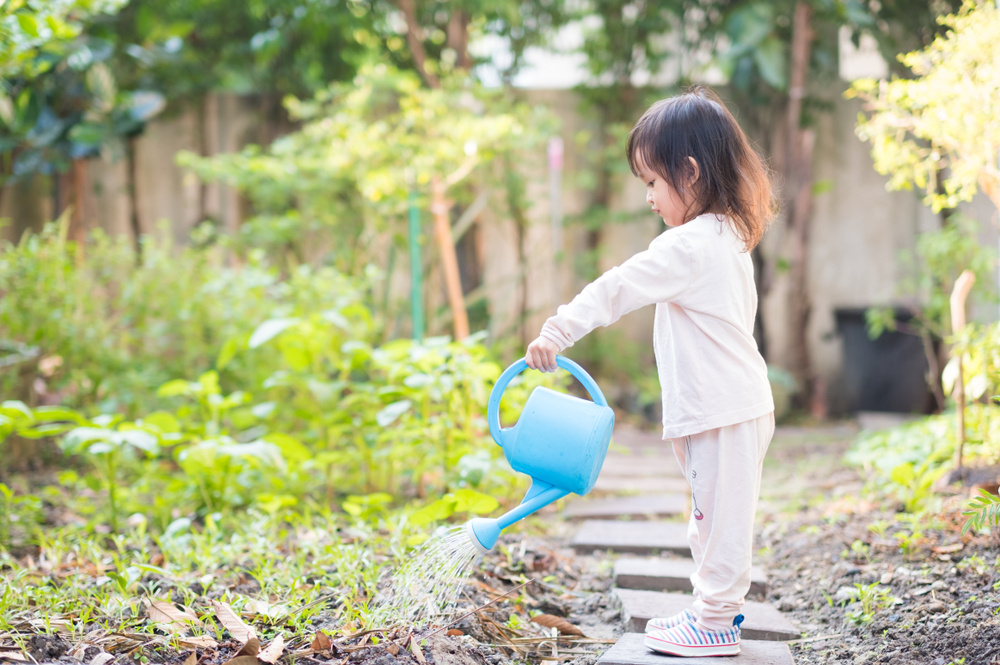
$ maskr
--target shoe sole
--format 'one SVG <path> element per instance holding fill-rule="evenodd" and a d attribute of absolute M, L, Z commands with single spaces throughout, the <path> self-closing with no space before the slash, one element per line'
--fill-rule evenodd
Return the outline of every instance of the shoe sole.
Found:
<path fill-rule="evenodd" d="M 687 657 L 730 656 L 739 655 L 741 651 L 739 644 L 727 645 L 681 645 L 656 638 L 648 634 L 644 641 L 644 645 L 648 648 L 662 654 Z"/>

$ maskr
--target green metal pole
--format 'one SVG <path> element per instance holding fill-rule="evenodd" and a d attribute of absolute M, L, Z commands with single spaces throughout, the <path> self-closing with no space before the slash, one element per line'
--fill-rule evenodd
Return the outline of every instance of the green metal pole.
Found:
<path fill-rule="evenodd" d="M 422 340 L 424 333 L 424 314 L 422 292 L 422 262 L 420 242 L 421 228 L 421 218 L 420 211 L 416 204 L 417 196 L 416 192 L 411 192 L 409 198 L 409 244 L 411 279 L 411 303 L 413 334 L 413 339 Z"/>

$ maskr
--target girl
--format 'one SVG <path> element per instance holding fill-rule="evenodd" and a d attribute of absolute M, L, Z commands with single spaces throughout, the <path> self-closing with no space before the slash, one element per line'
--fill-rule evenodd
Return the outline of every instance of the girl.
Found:
<path fill-rule="evenodd" d="M 752 336 L 757 302 L 750 251 L 759 241 L 776 210 L 766 167 L 730 113 L 712 92 L 698 87 L 686 94 L 656 102 L 639 120 L 628 137 L 627 156 L 633 173 L 646 183 L 647 201 L 670 229 L 653 240 L 648 249 L 599 277 L 545 323 L 538 338 L 527 347 L 526 361 L 531 368 L 554 372 L 557 354 L 598 326 L 606 326 L 639 307 L 655 303 L 654 346 L 663 403 L 663 439 L 668 439 L 691 486 L 693 511 L 687 532 L 696 568 L 692 578 L 695 600 L 692 611 L 649 621 L 645 645 L 655 651 L 680 656 L 736 655 L 740 652 L 741 609 L 750 584 L 753 527 L 764 455 L 774 431 L 773 404 L 765 363 Z"/>

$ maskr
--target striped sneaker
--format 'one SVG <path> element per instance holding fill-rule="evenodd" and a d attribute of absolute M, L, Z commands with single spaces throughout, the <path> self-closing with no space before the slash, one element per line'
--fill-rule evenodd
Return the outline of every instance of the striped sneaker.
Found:
<path fill-rule="evenodd" d="M 698 618 L 691 610 L 685 608 L 681 613 L 665 618 L 653 618 L 648 621 L 645 628 L 645 632 L 649 633 L 661 631 L 673 628 L 683 623 L 695 623 Z"/>
<path fill-rule="evenodd" d="M 743 620 L 743 615 L 738 615 L 734 620 L 733 627 L 724 631 L 709 631 L 701 628 L 695 623 L 681 623 L 673 628 L 647 634 L 644 643 L 647 648 L 664 654 L 687 657 L 720 656 L 734 656 L 740 654 L 740 624 Z"/>

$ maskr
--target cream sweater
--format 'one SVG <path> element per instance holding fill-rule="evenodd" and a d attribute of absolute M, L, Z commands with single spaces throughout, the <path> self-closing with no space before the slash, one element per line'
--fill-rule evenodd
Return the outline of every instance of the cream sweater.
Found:
<path fill-rule="evenodd" d="M 650 304 L 656 304 L 653 340 L 663 403 L 663 439 L 678 438 L 754 419 L 774 410 L 766 366 L 752 335 L 757 304 L 752 261 L 730 224 L 711 214 L 702 215 L 655 238 L 649 247 L 595 280 L 544 324 L 541 334 L 564 349 L 597 327 L 610 325 L 627 313 Z"/>

